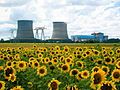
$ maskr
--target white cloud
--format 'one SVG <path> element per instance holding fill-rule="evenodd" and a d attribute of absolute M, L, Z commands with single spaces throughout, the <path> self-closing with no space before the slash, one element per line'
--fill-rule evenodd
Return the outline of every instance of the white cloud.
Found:
<path fill-rule="evenodd" d="M 120 0 L 18 0 L 0 0 L 0 13 L 4 13 L 1 15 L 0 16 L 0 24 L 4 23 L 5 24 L 12 24 L 16 25 L 17 20 L 20 19 L 32 19 L 34 22 L 34 28 L 38 26 L 44 26 L 48 29 L 45 30 L 45 35 L 47 36 L 51 36 L 53 28 L 51 27 L 53 26 L 52 23 L 54 21 L 62 21 L 67 22 L 68 26 L 68 29 L 69 37 L 74 34 L 90 34 L 93 32 L 102 32 L 106 34 L 109 34 L 109 36 L 114 37 L 119 35 L 120 37 L 120 30 L 119 32 L 120 24 Z M 3 29 L 7 28 L 5 27 L 7 26 L 2 25 L 4 26 L 0 26 L 0 30 Z M 11 27 L 7 27 L 8 28 L 13 28 Z M 114 36 L 113 34 L 112 32 L 114 32 Z M 116 32 L 113 31 L 117 30 L 116 31 Z"/>

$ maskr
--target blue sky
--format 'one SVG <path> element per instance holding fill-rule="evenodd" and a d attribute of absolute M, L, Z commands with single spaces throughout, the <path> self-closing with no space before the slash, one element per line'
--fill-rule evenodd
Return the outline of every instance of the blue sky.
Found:
<path fill-rule="evenodd" d="M 78 35 L 90 34 L 94 32 L 102 32 L 106 34 L 104 35 L 109 35 L 110 38 L 120 38 L 120 0 L 0 0 L 0 38 L 4 38 L 7 39 L 11 38 L 10 31 L 10 29 L 14 29 L 17 28 L 17 20 L 23 19 L 28 20 L 26 19 L 33 20 L 34 22 L 34 28 L 40 26 L 44 26 L 48 29 L 45 30 L 45 35 L 51 37 L 53 29 L 52 26 L 52 22 L 57 21 L 62 21 L 67 23 L 68 27 L 68 31 L 69 37 L 72 35 Z"/>

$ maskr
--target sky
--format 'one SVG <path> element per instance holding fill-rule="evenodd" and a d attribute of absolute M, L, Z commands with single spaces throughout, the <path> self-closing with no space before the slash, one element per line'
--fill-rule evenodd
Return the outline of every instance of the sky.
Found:
<path fill-rule="evenodd" d="M 10 30 L 15 30 L 14 35 L 15 38 L 17 27 L 17 20 L 33 20 L 34 24 L 33 25 L 34 28 L 43 26 L 46 27 L 45 32 L 45 36 L 50 37 L 52 36 L 53 26 L 53 22 L 59 21 L 66 22 L 67 24 L 68 29 L 67 29 L 69 37 L 70 39 L 71 35 L 90 35 L 91 33 L 98 32 L 103 32 L 104 34 L 109 36 L 109 38 L 120 38 L 120 0 L 0 0 L 0 38 L 8 39 L 12 38 Z"/>

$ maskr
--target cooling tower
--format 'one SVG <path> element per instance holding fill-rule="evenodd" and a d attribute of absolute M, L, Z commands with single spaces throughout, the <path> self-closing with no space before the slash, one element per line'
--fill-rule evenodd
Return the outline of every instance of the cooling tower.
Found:
<path fill-rule="evenodd" d="M 67 28 L 67 24 L 64 22 L 53 22 L 53 30 L 52 39 L 68 39 Z"/>
<path fill-rule="evenodd" d="M 31 20 L 18 20 L 18 27 L 16 39 L 33 39 L 34 38 L 33 31 L 33 21 Z"/>

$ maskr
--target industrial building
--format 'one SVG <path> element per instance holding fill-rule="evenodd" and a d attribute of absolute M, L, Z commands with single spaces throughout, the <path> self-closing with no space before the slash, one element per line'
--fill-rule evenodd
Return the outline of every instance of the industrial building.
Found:
<path fill-rule="evenodd" d="M 18 26 L 16 39 L 34 39 L 33 28 L 33 21 L 31 20 L 18 20 Z"/>
<path fill-rule="evenodd" d="M 102 42 L 108 40 L 108 36 L 105 36 L 104 33 L 98 32 L 100 33 L 93 33 L 90 35 L 75 35 L 71 36 L 72 41 L 76 41 L 74 42 L 79 41 L 77 42 L 85 41 L 89 41 L 90 40 Z"/>
<path fill-rule="evenodd" d="M 64 22 L 53 22 L 53 29 L 52 38 L 50 39 L 54 39 L 55 41 L 55 39 L 59 40 L 63 40 L 68 39 L 67 28 L 67 24 Z"/>

